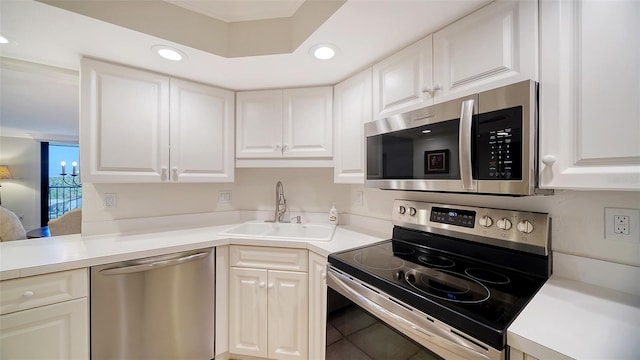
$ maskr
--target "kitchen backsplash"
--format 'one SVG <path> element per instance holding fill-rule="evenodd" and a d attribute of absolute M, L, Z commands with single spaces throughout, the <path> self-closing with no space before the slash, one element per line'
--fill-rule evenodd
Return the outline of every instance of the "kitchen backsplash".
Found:
<path fill-rule="evenodd" d="M 333 168 L 271 168 L 259 169 L 237 168 L 235 184 L 83 184 L 83 221 L 98 223 L 121 220 L 218 212 L 232 212 L 236 210 L 249 210 L 272 211 L 275 205 L 275 185 L 278 180 L 283 182 L 289 210 L 294 212 L 327 213 L 334 201 L 340 213 L 357 215 L 362 219 L 367 218 L 389 220 L 393 200 L 399 198 L 456 204 L 546 212 L 550 213 L 552 218 L 552 247 L 555 251 L 636 266 L 640 266 L 640 242 L 613 241 L 604 239 L 604 207 L 631 208 L 640 208 L 640 192 L 590 191 L 557 191 L 554 196 L 509 197 L 390 191 L 365 188 L 361 185 L 345 185 L 333 184 Z M 3 185 L 3 198 L 8 204 L 35 204 L 39 195 L 38 186 L 14 183 Z M 114 209 L 103 209 L 103 193 L 116 193 L 118 206 Z M 218 203 L 219 192 L 231 190 L 231 203 Z M 16 202 L 9 190 L 16 188 L 25 189 L 20 201 Z M 360 191 L 363 195 L 363 205 L 355 204 Z M 24 182 L 32 181 L 26 177 Z"/>

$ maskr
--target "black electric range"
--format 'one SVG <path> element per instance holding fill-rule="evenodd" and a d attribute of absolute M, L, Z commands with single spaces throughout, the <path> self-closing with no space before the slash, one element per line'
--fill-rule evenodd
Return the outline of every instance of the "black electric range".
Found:
<path fill-rule="evenodd" d="M 329 270 L 334 269 L 377 292 L 386 294 L 394 301 L 424 313 L 429 320 L 437 320 L 450 326 L 452 332 L 483 347 L 488 345 L 501 352 L 505 347 L 507 328 L 550 275 L 549 240 L 550 219 L 547 214 L 427 203 L 402 200 L 395 200 L 393 217 L 394 226 L 392 239 L 352 250 L 331 254 L 329 258 Z"/>

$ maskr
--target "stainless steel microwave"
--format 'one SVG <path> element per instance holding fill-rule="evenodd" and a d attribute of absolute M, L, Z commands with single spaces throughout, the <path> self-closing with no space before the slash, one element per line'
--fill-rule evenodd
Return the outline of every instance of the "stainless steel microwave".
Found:
<path fill-rule="evenodd" d="M 525 81 L 385 118 L 365 125 L 366 147 L 366 186 L 384 189 L 506 195 L 517 196 L 537 194 L 537 84 L 532 81 Z"/>

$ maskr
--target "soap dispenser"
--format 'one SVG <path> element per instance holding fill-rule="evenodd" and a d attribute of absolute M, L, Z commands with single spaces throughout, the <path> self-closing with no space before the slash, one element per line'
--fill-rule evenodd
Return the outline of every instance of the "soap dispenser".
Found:
<path fill-rule="evenodd" d="M 329 212 L 329 223 L 332 224 L 337 224 L 338 222 L 338 212 L 335 206 L 335 203 L 333 203 L 331 208 Z"/>

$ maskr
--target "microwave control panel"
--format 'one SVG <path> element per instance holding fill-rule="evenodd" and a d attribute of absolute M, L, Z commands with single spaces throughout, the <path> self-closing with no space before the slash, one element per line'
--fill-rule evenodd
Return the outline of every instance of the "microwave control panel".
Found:
<path fill-rule="evenodd" d="M 478 160 L 477 179 L 482 180 L 522 180 L 522 108 L 521 106 L 491 112 L 479 114 L 478 119 L 478 137 L 477 152 Z"/>

